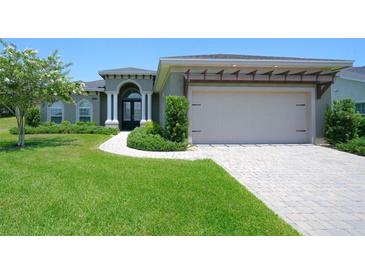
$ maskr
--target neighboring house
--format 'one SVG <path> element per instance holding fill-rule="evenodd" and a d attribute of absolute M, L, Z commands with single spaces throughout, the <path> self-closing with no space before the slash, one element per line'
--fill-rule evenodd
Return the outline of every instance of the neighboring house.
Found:
<path fill-rule="evenodd" d="M 51 120 L 58 123 L 63 120 L 76 121 L 94 121 L 99 124 L 111 127 L 118 127 L 122 130 L 130 130 L 150 119 L 164 126 L 166 97 L 170 95 L 186 96 L 190 103 L 189 116 L 190 122 L 189 141 L 193 143 L 314 143 L 317 137 L 323 137 L 324 110 L 331 101 L 331 93 L 329 89 L 337 72 L 344 68 L 352 66 L 353 61 L 341 60 L 280 57 L 217 54 L 209 55 L 183 56 L 160 58 L 157 72 L 135 68 L 126 68 L 99 71 L 102 80 L 85 83 L 88 96 L 75 96 L 76 106 L 57 102 L 52 105 L 42 104 L 42 121 Z"/>
<path fill-rule="evenodd" d="M 365 115 L 365 66 L 361 67 L 353 67 L 342 70 L 337 74 L 334 84 L 331 87 L 331 101 L 345 99 L 352 99 L 355 103 L 357 111 L 363 115 Z"/>

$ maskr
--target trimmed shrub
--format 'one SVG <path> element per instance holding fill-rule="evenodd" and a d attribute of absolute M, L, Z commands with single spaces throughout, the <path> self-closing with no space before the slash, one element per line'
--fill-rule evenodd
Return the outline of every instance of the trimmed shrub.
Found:
<path fill-rule="evenodd" d="M 187 143 L 180 143 L 171 141 L 164 138 L 160 135 L 156 133 L 150 133 L 155 131 L 150 129 L 152 128 L 148 126 L 146 127 L 140 127 L 136 128 L 128 135 L 127 142 L 127 146 L 135 149 L 149 151 L 184 151 L 187 147 Z"/>
<path fill-rule="evenodd" d="M 360 123 L 359 127 L 358 132 L 359 137 L 365 137 L 365 117 L 362 117 Z"/>
<path fill-rule="evenodd" d="M 189 121 L 188 120 L 188 111 L 189 105 L 188 101 L 185 97 L 181 96 L 167 96 L 166 101 L 166 110 L 165 137 L 169 140 L 175 142 L 185 142 L 187 138 L 188 134 Z"/>
<path fill-rule="evenodd" d="M 64 121 L 59 125 L 52 122 L 47 122 L 42 124 L 38 127 L 34 127 L 26 126 L 25 129 L 25 134 L 94 134 L 113 135 L 117 134 L 119 130 L 115 128 L 107 128 L 102 126 L 98 126 L 94 123 L 86 122 L 79 122 L 76 124 L 72 124 L 68 121 Z M 8 131 L 12 134 L 18 134 L 18 128 L 14 127 Z"/>
<path fill-rule="evenodd" d="M 157 123 L 151 122 L 153 121 L 149 121 L 145 123 L 144 127 L 146 128 L 146 132 L 149 134 L 158 135 L 163 136 L 161 137 L 165 136 L 165 134 L 163 128 Z"/>
<path fill-rule="evenodd" d="M 33 108 L 32 108 L 26 113 L 25 118 L 25 124 L 32 127 L 38 127 L 40 124 L 41 117 L 40 116 L 40 109 L 37 107 Z"/>
<path fill-rule="evenodd" d="M 362 156 L 365 156 L 365 137 L 361 137 L 363 138 L 356 138 L 346 143 L 340 143 L 336 145 L 336 148 L 339 150 L 355 154 Z"/>
<path fill-rule="evenodd" d="M 327 108 L 325 115 L 325 137 L 330 144 L 334 145 L 338 143 L 345 143 L 352 139 L 356 138 L 358 136 L 358 132 L 361 119 L 361 115 L 355 111 L 355 103 L 350 99 L 344 99 L 346 100 L 334 101 L 331 106 Z"/>

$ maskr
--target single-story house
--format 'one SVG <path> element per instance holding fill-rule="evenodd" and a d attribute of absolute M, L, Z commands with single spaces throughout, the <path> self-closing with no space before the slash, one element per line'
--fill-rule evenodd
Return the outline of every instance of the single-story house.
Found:
<path fill-rule="evenodd" d="M 352 99 L 355 103 L 357 111 L 363 115 L 365 115 L 365 66 L 361 67 L 353 67 L 344 69 L 339 72 L 336 76 L 334 83 L 331 87 L 331 92 L 327 96 L 331 96 L 331 101 L 337 100 L 348 99 Z"/>
<path fill-rule="evenodd" d="M 338 71 L 353 65 L 353 61 L 343 60 L 257 56 L 223 54 L 207 55 L 180 56 L 160 58 L 157 71 L 134 68 L 124 68 L 98 71 L 103 80 L 84 83 L 88 96 L 75 96 L 76 105 L 66 104 L 60 101 L 53 104 L 41 104 L 42 121 L 50 120 L 59 123 L 63 120 L 75 121 L 94 121 L 98 124 L 110 127 L 118 127 L 122 130 L 130 130 L 149 120 L 157 122 L 164 126 L 166 97 L 170 95 L 186 96 L 190 104 L 189 115 L 190 122 L 189 139 L 190 143 L 315 143 L 316 137 L 323 137 L 324 117 L 324 110 L 331 101 L 330 88 Z"/>

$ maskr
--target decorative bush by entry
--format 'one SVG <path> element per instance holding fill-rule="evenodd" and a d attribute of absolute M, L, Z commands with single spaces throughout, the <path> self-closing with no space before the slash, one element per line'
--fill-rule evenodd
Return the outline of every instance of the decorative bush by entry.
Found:
<path fill-rule="evenodd" d="M 40 109 L 37 107 L 35 107 L 31 109 L 25 114 L 25 124 L 32 127 L 38 127 L 40 124 L 41 117 L 40 116 Z"/>
<path fill-rule="evenodd" d="M 330 144 L 334 145 L 338 143 L 345 143 L 357 137 L 359 129 L 361 118 L 362 118 L 360 114 L 356 113 L 355 108 L 355 103 L 350 99 L 344 99 L 346 100 L 334 101 L 331 106 L 327 108 L 325 115 L 325 137 Z"/>
<path fill-rule="evenodd" d="M 185 97 L 181 96 L 167 96 L 166 101 L 166 117 L 165 130 L 166 138 L 172 141 L 177 142 L 183 142 L 187 139 L 189 123 L 188 118 L 188 108 L 189 106 L 188 101 Z"/>
<path fill-rule="evenodd" d="M 359 127 L 358 134 L 360 137 L 365 137 L 365 117 L 362 117 L 360 123 Z"/>
<path fill-rule="evenodd" d="M 68 121 L 64 121 L 59 125 L 52 122 L 47 122 L 37 127 L 25 126 L 25 134 L 97 134 L 110 135 L 114 135 L 118 133 L 118 129 L 114 128 L 107 128 L 102 126 L 98 126 L 93 122 L 77 122 L 76 124 L 72 124 Z M 18 129 L 15 127 L 10 129 L 10 134 L 18 134 Z"/>
<path fill-rule="evenodd" d="M 361 137 L 363 138 L 357 138 L 353 139 L 346 143 L 340 143 L 336 145 L 336 148 L 339 150 L 355 154 L 362 156 L 365 156 L 365 137 Z"/>
<path fill-rule="evenodd" d="M 183 142 L 184 143 L 175 142 L 168 140 L 161 136 L 162 132 L 161 127 L 157 124 L 150 122 L 148 122 L 144 127 L 140 127 L 136 128 L 128 135 L 127 142 L 127 146 L 133 148 L 141 150 L 150 151 L 184 151 L 187 147 L 187 143 Z"/>

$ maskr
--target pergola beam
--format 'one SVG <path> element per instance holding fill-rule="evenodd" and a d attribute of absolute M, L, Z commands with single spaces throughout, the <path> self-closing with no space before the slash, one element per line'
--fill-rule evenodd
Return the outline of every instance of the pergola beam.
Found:
<path fill-rule="evenodd" d="M 236 75 L 236 80 L 238 80 L 239 76 L 240 70 L 238 70 L 230 74 L 232 75 Z"/>
<path fill-rule="evenodd" d="M 204 74 L 203 75 L 205 81 L 206 77 L 208 69 L 206 69 L 200 74 Z"/>
<path fill-rule="evenodd" d="M 303 79 L 304 74 L 308 71 L 300 71 L 300 72 L 288 74 L 291 76 L 298 76 L 296 75 L 300 76 L 301 82 Z"/>
<path fill-rule="evenodd" d="M 259 75 L 264 75 L 264 76 L 268 75 L 268 79 L 271 80 L 271 77 L 274 71 L 275 70 L 271 70 L 271 71 L 266 72 Z"/>
<path fill-rule="evenodd" d="M 320 99 L 333 82 L 335 77 L 339 70 L 326 72 L 322 71 L 308 72 L 306 71 L 292 72 L 288 70 L 277 73 L 273 70 L 262 73 L 259 74 L 257 69 L 251 71 L 246 73 L 238 69 L 233 72 L 229 72 L 224 73 L 226 69 L 221 69 L 217 72 L 208 73 L 208 69 L 192 73 L 191 69 L 187 69 L 185 72 L 185 89 L 191 83 L 253 83 L 268 84 L 272 83 L 279 84 L 297 84 L 304 83 L 316 85 L 316 93 L 317 99 Z M 252 76 L 251 79 L 239 78 L 240 75 Z M 268 78 L 264 79 L 261 78 L 257 79 L 255 75 L 268 76 Z M 300 76 L 300 79 L 288 77 L 290 76 Z M 282 78 L 274 78 L 271 76 L 285 76 Z M 332 76 L 332 79 L 320 77 Z M 307 76 L 316 76 L 309 78 L 303 78 Z M 217 75 L 221 76 L 218 78 L 215 76 Z M 235 76 L 235 78 L 227 76 Z M 188 92 L 184 89 L 184 93 Z"/>
<path fill-rule="evenodd" d="M 257 72 L 257 70 L 253 70 L 255 71 L 252 71 L 248 73 L 245 74 L 248 75 L 252 75 L 252 80 L 255 80 L 255 76 Z"/>
<path fill-rule="evenodd" d="M 187 76 L 187 80 L 189 80 L 190 76 L 190 71 L 192 70 L 188 69 L 184 74 L 188 75 Z"/>
<path fill-rule="evenodd" d="M 318 81 L 319 77 L 323 71 L 319 71 L 315 72 L 306 74 L 306 76 L 316 76 L 316 81 Z"/>
<path fill-rule="evenodd" d="M 220 75 L 220 78 L 222 81 L 223 77 L 224 69 L 223 69 L 219 71 L 215 74 Z"/>
<path fill-rule="evenodd" d="M 273 75 L 276 76 L 284 76 L 284 79 L 286 82 L 287 78 L 287 77 L 290 72 L 290 70 L 289 70 L 279 73 Z"/>

